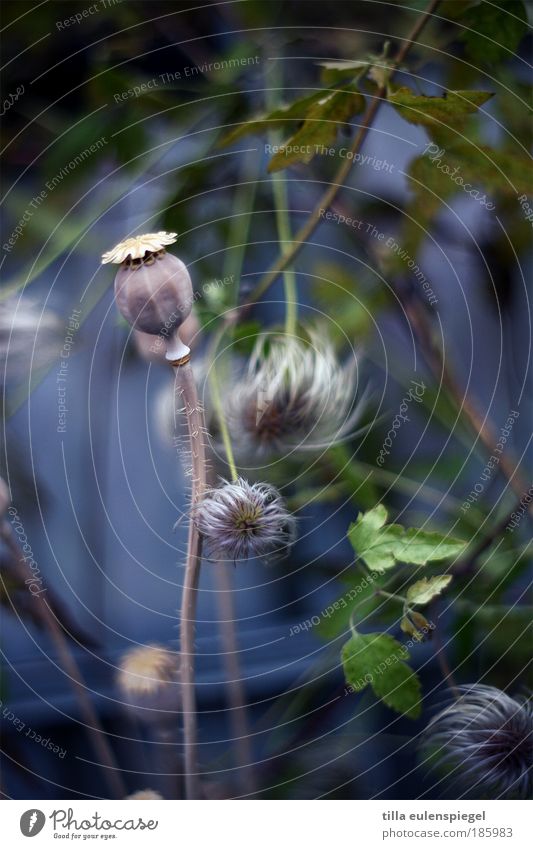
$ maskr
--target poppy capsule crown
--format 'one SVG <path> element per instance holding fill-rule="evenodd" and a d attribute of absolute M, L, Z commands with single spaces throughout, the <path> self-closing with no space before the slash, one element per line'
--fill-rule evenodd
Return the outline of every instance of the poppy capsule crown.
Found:
<path fill-rule="evenodd" d="M 176 233 L 161 232 L 125 239 L 101 257 L 103 263 L 116 263 L 120 266 L 115 278 L 115 299 L 119 310 L 126 320 L 138 330 L 164 338 L 167 344 L 166 359 L 173 360 L 189 354 L 189 349 L 179 338 L 177 330 L 190 314 L 194 300 L 191 280 L 186 266 L 180 259 L 166 252 L 165 246 L 176 241 Z"/>

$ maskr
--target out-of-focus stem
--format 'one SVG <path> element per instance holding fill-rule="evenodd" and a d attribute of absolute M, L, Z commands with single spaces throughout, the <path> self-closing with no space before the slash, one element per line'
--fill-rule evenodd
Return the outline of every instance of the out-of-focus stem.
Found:
<path fill-rule="evenodd" d="M 253 754 L 250 741 L 244 690 L 240 676 L 240 667 L 238 659 L 238 648 L 234 626 L 235 615 L 233 601 L 233 587 L 230 577 L 228 564 L 221 562 L 215 564 L 216 579 L 218 586 L 218 603 L 221 616 L 220 627 L 225 664 L 227 693 L 230 710 L 230 719 L 238 771 L 238 780 L 243 794 L 251 794 L 257 791 L 257 786 L 253 764 Z"/>
<path fill-rule="evenodd" d="M 289 217 L 287 185 L 284 172 L 280 171 L 271 174 L 278 238 L 282 253 L 290 249 L 292 242 L 292 236 Z M 283 272 L 285 299 L 285 331 L 287 335 L 295 335 L 297 322 L 297 291 L 295 275 L 292 268 L 286 266 Z M 270 110 L 275 109 L 278 104 L 278 91 L 282 86 L 282 73 L 278 63 L 274 63 L 270 89 L 267 90 L 267 105 Z M 279 133 L 273 131 L 269 134 L 272 145 L 277 145 L 282 141 Z"/>
<path fill-rule="evenodd" d="M 197 714 L 195 690 L 195 660 L 194 636 L 202 541 L 192 514 L 190 514 L 188 544 L 181 608 L 180 636 L 181 678 L 183 702 L 183 714 L 185 759 L 185 791 L 187 799 L 200 799 L 200 785 L 197 754 Z M 183 402 L 188 426 L 192 467 L 192 498 L 191 508 L 194 509 L 203 496 L 206 485 L 206 463 L 204 437 L 205 429 L 203 415 L 199 402 L 194 378 L 190 362 L 175 366 L 176 380 Z"/>
<path fill-rule="evenodd" d="M 75 694 L 85 726 L 105 776 L 113 798 L 123 799 L 127 796 L 127 791 L 112 751 L 87 691 L 87 688 L 75 659 L 71 652 L 66 638 L 44 595 L 40 595 L 37 600 L 38 604 L 36 608 L 42 624 L 49 634 L 56 648 L 62 666 L 69 679 Z M 0 531 L 0 535 L 13 556 L 13 564 L 23 581 L 33 577 L 26 565 L 24 558 L 8 522 L 3 521 Z"/>

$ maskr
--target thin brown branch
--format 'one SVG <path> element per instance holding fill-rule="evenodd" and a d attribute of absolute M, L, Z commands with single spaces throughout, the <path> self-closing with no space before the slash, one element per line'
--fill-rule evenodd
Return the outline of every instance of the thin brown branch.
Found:
<path fill-rule="evenodd" d="M 88 693 L 86 685 L 60 625 L 43 594 L 37 598 L 36 612 L 44 629 L 48 632 L 56 648 L 59 659 L 74 691 L 84 723 L 85 729 L 90 739 L 113 797 L 120 799 L 126 798 L 127 791 L 112 751 Z M 0 533 L 13 558 L 13 565 L 23 582 L 31 581 L 33 578 L 8 522 L 4 521 L 1 526 Z"/>

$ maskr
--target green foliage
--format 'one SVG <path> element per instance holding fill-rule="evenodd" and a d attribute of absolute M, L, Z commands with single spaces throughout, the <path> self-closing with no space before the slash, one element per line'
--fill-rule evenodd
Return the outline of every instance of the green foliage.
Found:
<path fill-rule="evenodd" d="M 409 656 L 407 649 L 391 636 L 385 633 L 360 634 L 356 633 L 344 644 L 341 655 L 346 681 L 354 691 L 358 692 L 370 684 L 376 695 L 389 707 L 414 719 L 419 716 L 421 709 L 421 689 L 418 676 L 405 661 Z"/>
<path fill-rule="evenodd" d="M 326 84 L 337 84 L 348 78 L 357 76 L 365 72 L 372 65 L 372 60 L 370 59 L 352 60 L 324 61 L 319 63 L 321 69 L 321 80 Z"/>
<path fill-rule="evenodd" d="M 356 522 L 351 525 L 348 532 L 348 537 L 358 556 L 363 559 L 371 570 L 382 573 L 392 568 L 398 563 L 406 563 L 425 566 L 428 562 L 442 560 L 455 557 L 465 549 L 465 542 L 447 537 L 435 532 L 427 532 L 412 528 L 407 530 L 397 524 L 386 525 L 388 513 L 382 504 L 358 516 Z"/>
<path fill-rule="evenodd" d="M 452 195 L 461 190 L 461 180 L 472 188 L 488 187 L 492 195 L 499 194 L 516 197 L 517 193 L 533 194 L 533 175 L 528 157 L 508 151 L 499 151 L 487 146 L 464 143 L 459 143 L 445 149 L 438 156 L 439 162 L 426 155 L 413 160 L 409 172 L 419 185 L 411 186 L 427 199 L 429 192 L 434 192 L 438 199 Z"/>
<path fill-rule="evenodd" d="M 239 125 L 224 136 L 220 142 L 220 146 L 226 146 L 250 134 L 262 134 L 275 129 L 286 129 L 288 122 L 305 120 L 311 107 L 323 97 L 324 92 L 319 90 L 286 106 L 279 107 Z"/>
<path fill-rule="evenodd" d="M 466 9 L 458 21 L 467 28 L 461 33 L 461 39 L 464 44 L 467 57 L 477 64 L 486 67 L 494 65 L 513 58 L 522 39 L 528 31 L 527 12 L 524 3 L 519 0 L 491 0 L 491 2 L 481 2 Z"/>
<path fill-rule="evenodd" d="M 406 595 L 407 601 L 411 604 L 424 605 L 428 603 L 437 596 L 449 585 L 452 580 L 452 575 L 439 575 L 428 578 L 425 577 L 411 585 L 408 590 Z"/>
<path fill-rule="evenodd" d="M 303 121 L 302 126 L 294 132 L 273 156 L 269 165 L 269 172 L 275 172 L 298 162 L 309 163 L 320 151 L 320 147 L 329 145 L 335 142 L 339 125 L 345 124 L 351 117 L 363 111 L 365 100 L 354 84 L 341 89 L 329 89 L 320 91 L 297 101 L 286 107 L 279 108 L 239 126 L 222 139 L 221 144 L 227 145 L 250 133 L 259 133 L 278 128 L 286 128 L 288 122 Z"/>
<path fill-rule="evenodd" d="M 452 129 L 459 133 L 464 127 L 468 118 L 493 96 L 491 92 L 467 90 L 461 91 L 447 91 L 442 97 L 419 95 L 404 86 L 390 90 L 387 99 L 395 108 L 402 118 L 411 123 L 424 126 L 432 138 L 442 136 L 442 132 Z"/>

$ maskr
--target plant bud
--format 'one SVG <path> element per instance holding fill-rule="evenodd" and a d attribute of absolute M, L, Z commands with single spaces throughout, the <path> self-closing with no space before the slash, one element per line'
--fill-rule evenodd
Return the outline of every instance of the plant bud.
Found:
<path fill-rule="evenodd" d="M 161 231 L 154 234 L 146 234 L 124 240 L 102 256 L 102 263 L 116 263 L 120 265 L 115 278 L 115 298 L 118 308 L 126 320 L 138 330 L 152 335 L 161 336 L 167 344 L 167 360 L 179 359 L 189 353 L 188 347 L 180 340 L 177 331 L 191 312 L 193 301 L 192 283 L 186 266 L 180 259 L 166 252 L 165 246 L 176 241 L 176 234 Z"/>

